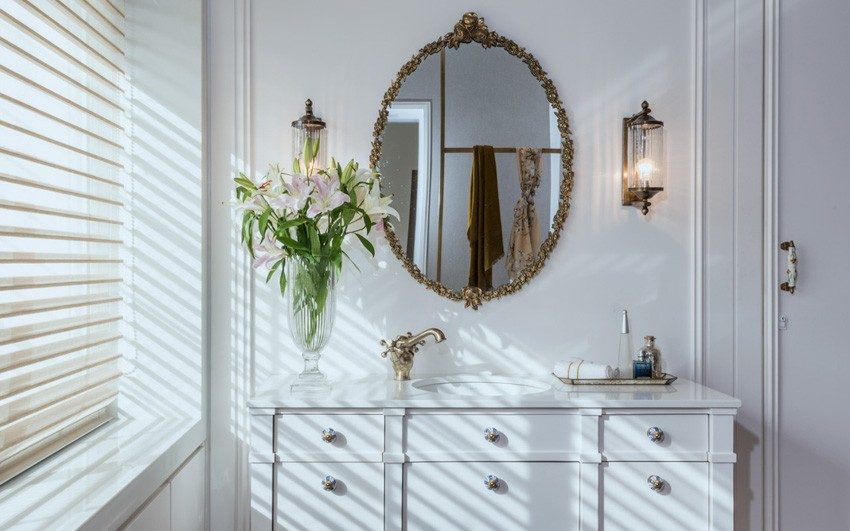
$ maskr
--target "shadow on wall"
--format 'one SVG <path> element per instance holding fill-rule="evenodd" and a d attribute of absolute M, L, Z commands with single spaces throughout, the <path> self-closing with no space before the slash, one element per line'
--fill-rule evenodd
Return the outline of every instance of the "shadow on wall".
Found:
<path fill-rule="evenodd" d="M 124 262 L 125 339 L 128 347 L 125 357 L 128 367 L 122 386 L 123 395 L 153 417 L 164 418 L 200 419 L 202 403 L 202 238 L 201 132 L 155 94 L 146 93 L 147 87 L 134 85 L 130 92 L 130 111 L 132 126 L 130 165 L 125 201 L 126 217 L 125 226 L 127 247 Z"/>
<path fill-rule="evenodd" d="M 625 306 L 630 310 L 635 338 L 651 333 L 657 335 L 671 372 L 687 377 L 693 374 L 692 310 L 692 212 L 692 127 L 693 91 L 691 75 L 682 75 L 693 67 L 693 36 L 689 27 L 669 36 L 676 45 L 634 34 L 634 20 L 611 19 L 609 8 L 588 8 L 579 20 L 600 20 L 622 35 L 622 41 L 645 50 L 639 58 L 622 56 L 623 45 L 604 46 L 595 55 L 569 52 L 571 39 L 592 38 L 565 6 L 552 7 L 556 15 L 570 21 L 571 37 L 544 38 L 543 34 L 527 31 L 527 20 L 507 20 L 500 5 L 481 10 L 490 24 L 529 48 L 542 62 L 561 92 L 571 122 L 576 151 L 572 208 L 562 236 L 544 271 L 519 293 L 487 304 L 477 312 L 437 296 L 415 282 L 386 248 L 381 253 L 384 266 L 361 265 L 362 273 L 348 269 L 342 277 L 336 328 L 320 364 L 331 379 L 348 379 L 374 374 L 390 374 L 389 364 L 379 357 L 379 339 L 438 325 L 449 335 L 447 343 L 427 346 L 417 360 L 414 375 L 486 371 L 515 374 L 548 373 L 555 360 L 569 355 L 616 364 L 618 333 L 617 311 Z M 330 69 L 359 82 L 357 91 L 336 92 L 334 86 L 286 85 L 287 95 L 268 91 L 292 71 L 302 71 L 306 58 L 255 53 L 253 106 L 264 111 L 253 115 L 255 175 L 261 174 L 266 161 L 289 159 L 280 149 L 290 132 L 267 117 L 284 115 L 283 103 L 306 91 L 326 106 L 322 113 L 330 124 L 330 153 L 365 159 L 380 96 L 399 67 L 426 39 L 392 32 L 386 38 L 400 46 L 396 52 L 374 50 L 369 40 L 352 44 L 343 57 L 337 57 L 331 43 L 317 51 Z M 645 98 L 658 101 L 670 130 L 669 189 L 648 217 L 619 204 L 622 118 Z M 275 287 L 264 285 L 258 274 L 253 286 L 255 310 L 253 334 L 256 379 L 301 371 L 301 360 L 286 330 L 285 305 Z M 282 10 L 270 5 L 253 8 L 254 50 L 262 50 L 271 20 L 283 15 Z M 637 15 L 673 21 L 694 16 L 690 7 L 678 4 L 676 9 L 657 8 Z M 433 19 L 457 15 L 448 3 L 433 6 Z M 349 6 L 335 5 L 331 26 L 351 15 Z M 363 80 L 356 70 L 377 67 L 376 75 Z M 296 7 L 285 14 L 291 20 L 306 15 Z M 601 54 L 610 64 L 605 68 L 598 67 Z"/>

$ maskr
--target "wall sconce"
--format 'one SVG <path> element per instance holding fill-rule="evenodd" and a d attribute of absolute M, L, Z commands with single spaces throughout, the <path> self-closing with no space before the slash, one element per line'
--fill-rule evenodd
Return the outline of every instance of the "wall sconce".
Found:
<path fill-rule="evenodd" d="M 647 214 L 651 205 L 649 199 L 663 190 L 666 170 L 663 122 L 651 116 L 648 101 L 642 101 L 642 111 L 623 119 L 623 165 L 622 188 L 622 205 L 640 206 L 643 214 Z"/>
<path fill-rule="evenodd" d="M 291 123 L 293 129 L 292 140 L 292 148 L 293 158 L 299 159 L 302 165 L 301 170 L 307 174 L 313 173 L 313 168 L 326 168 L 327 151 L 326 142 L 327 133 L 325 121 L 313 114 L 312 101 L 308 98 L 305 103 L 305 114 Z"/>

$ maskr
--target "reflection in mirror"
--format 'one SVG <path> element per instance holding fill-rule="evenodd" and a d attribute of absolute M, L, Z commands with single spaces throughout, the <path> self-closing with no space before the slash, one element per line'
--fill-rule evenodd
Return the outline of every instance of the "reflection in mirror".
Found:
<path fill-rule="evenodd" d="M 487 292 L 516 280 L 536 256 L 541 244 L 552 229 L 552 219 L 558 209 L 561 177 L 561 136 L 556 113 L 549 104 L 546 93 L 524 62 L 500 47 L 485 48 L 474 42 L 455 49 L 445 48 L 425 58 L 403 83 L 388 110 L 379 166 L 385 192 L 391 194 L 402 219 L 392 227 L 405 256 L 428 278 L 456 292 L 471 285 Z"/>

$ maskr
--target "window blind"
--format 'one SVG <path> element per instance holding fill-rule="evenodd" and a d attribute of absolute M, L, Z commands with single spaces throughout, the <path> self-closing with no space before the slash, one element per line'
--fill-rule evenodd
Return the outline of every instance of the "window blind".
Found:
<path fill-rule="evenodd" d="M 0 484 L 114 417 L 120 370 L 122 187 L 124 164 L 124 23 L 123 0 L 4 0 L 0 6 Z"/>

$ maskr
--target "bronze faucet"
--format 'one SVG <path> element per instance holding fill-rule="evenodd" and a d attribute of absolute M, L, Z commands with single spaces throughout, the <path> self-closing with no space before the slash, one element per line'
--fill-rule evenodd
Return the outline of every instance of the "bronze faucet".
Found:
<path fill-rule="evenodd" d="M 446 339 L 445 334 L 439 328 L 429 328 L 415 335 L 410 332 L 400 335 L 389 343 L 385 340 L 381 340 L 380 344 L 388 349 L 380 354 L 385 358 L 389 355 L 392 362 L 395 373 L 395 380 L 399 381 L 410 380 L 410 373 L 413 365 L 414 355 L 425 342 L 425 338 L 432 336 L 436 343 L 442 342 Z"/>

